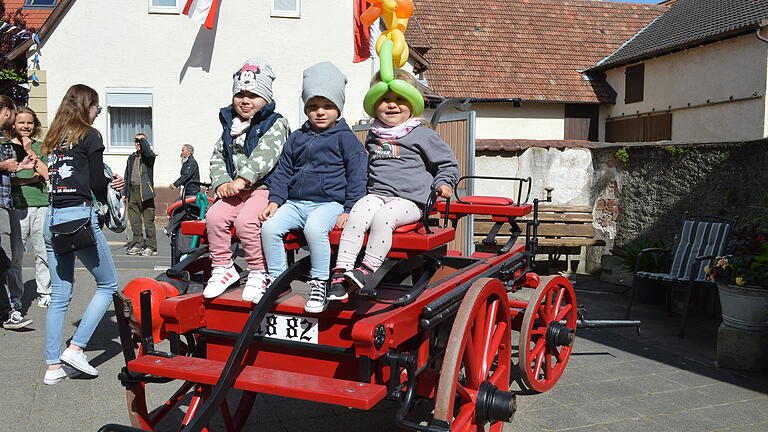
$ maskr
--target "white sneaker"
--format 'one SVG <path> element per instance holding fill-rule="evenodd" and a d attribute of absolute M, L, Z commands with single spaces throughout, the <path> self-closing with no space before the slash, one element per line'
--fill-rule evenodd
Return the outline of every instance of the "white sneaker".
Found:
<path fill-rule="evenodd" d="M 328 305 L 327 294 L 327 282 L 315 279 L 311 279 L 307 283 L 310 289 L 308 299 L 305 305 L 304 310 L 309 313 L 319 313 L 324 311 Z"/>
<path fill-rule="evenodd" d="M 86 356 L 82 350 L 75 350 L 68 348 L 60 355 L 60 360 L 73 368 L 83 373 L 94 377 L 98 376 L 98 371 L 88 363 Z"/>
<path fill-rule="evenodd" d="M 222 294 L 227 288 L 235 283 L 239 280 L 239 275 L 235 269 L 234 265 L 230 264 L 229 266 L 213 266 L 212 274 L 208 281 L 203 293 L 204 298 L 215 298 Z"/>
<path fill-rule="evenodd" d="M 62 381 L 67 378 L 67 374 L 64 370 L 63 366 L 57 369 L 53 370 L 46 370 L 44 378 L 43 383 L 47 385 L 53 385 L 58 383 Z"/>
<path fill-rule="evenodd" d="M 247 301 L 251 301 L 255 303 L 259 302 L 265 293 L 267 288 L 274 280 L 269 274 L 262 270 L 251 270 L 249 273 L 248 278 L 242 293 L 242 300 Z"/>
<path fill-rule="evenodd" d="M 46 308 L 49 306 L 51 299 L 51 295 L 49 294 L 41 294 L 38 300 L 38 301 L 37 305 L 42 308 Z"/>

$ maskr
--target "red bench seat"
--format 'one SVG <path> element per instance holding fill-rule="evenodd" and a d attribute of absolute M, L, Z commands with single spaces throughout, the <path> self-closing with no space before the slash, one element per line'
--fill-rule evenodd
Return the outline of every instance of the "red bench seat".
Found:
<path fill-rule="evenodd" d="M 464 202 L 451 201 L 448 216 L 449 219 L 456 219 L 471 214 L 480 214 L 493 216 L 504 217 L 505 222 L 510 217 L 518 217 L 526 215 L 532 212 L 533 206 L 530 204 L 515 204 L 513 200 L 507 197 L 485 196 L 467 196 L 460 199 Z M 446 211 L 446 201 L 437 201 L 436 208 L 439 212 L 444 214 Z"/>
<path fill-rule="evenodd" d="M 422 223 L 420 222 L 399 227 L 394 231 L 392 247 L 388 257 L 395 258 L 404 258 L 412 255 L 416 252 L 431 250 L 446 244 L 455 238 L 455 232 L 453 228 L 443 228 L 431 227 L 432 233 L 427 233 Z M 181 227 L 181 234 L 205 237 L 205 220 L 183 221 Z M 295 250 L 307 244 L 300 232 L 290 232 L 285 236 L 284 241 L 286 250 Z M 336 228 L 328 234 L 331 246 L 338 246 L 342 231 L 341 229 Z M 364 246 L 367 241 L 367 233 L 364 240 Z M 233 227 L 232 234 L 235 235 Z"/>

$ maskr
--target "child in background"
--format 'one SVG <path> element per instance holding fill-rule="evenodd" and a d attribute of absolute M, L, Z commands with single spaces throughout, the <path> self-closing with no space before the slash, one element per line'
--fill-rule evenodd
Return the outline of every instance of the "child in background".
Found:
<path fill-rule="evenodd" d="M 269 179 L 269 205 L 259 214 L 263 223 L 261 235 L 269 275 L 275 279 L 287 269 L 283 239 L 285 234 L 292 229 L 302 229 L 310 250 L 311 270 L 310 291 L 304 310 L 312 314 L 322 312 L 327 307 L 327 299 L 336 300 L 346 298 L 346 291 L 327 293 L 331 253 L 328 234 L 335 226 L 343 228 L 353 204 L 365 194 L 367 161 L 365 150 L 341 115 L 344 106 L 346 77 L 331 63 L 323 62 L 306 69 L 303 75 L 302 99 L 308 120 L 300 129 L 293 132 L 286 143 L 276 169 Z M 265 292 L 261 289 L 253 292 L 253 301 L 258 302 Z"/>
<path fill-rule="evenodd" d="M 265 288 L 269 280 L 265 268 L 261 245 L 261 223 L 258 216 L 267 204 L 269 195 L 265 181 L 277 163 L 289 133 L 288 121 L 276 112 L 272 92 L 272 82 L 275 76 L 270 65 L 262 59 L 252 58 L 234 73 L 232 105 L 220 109 L 219 118 L 223 128 L 222 136 L 215 144 L 210 166 L 212 188 L 219 198 L 206 213 L 206 231 L 212 265 L 212 274 L 203 293 L 205 298 L 217 297 L 238 280 L 239 276 L 234 266 L 230 249 L 231 241 L 230 229 L 234 226 L 241 245 L 244 250 L 249 273 L 243 293 Z"/>
<path fill-rule="evenodd" d="M 364 286 L 369 276 L 381 266 L 391 247 L 393 232 L 397 227 L 419 221 L 422 216 L 422 210 L 432 190 L 436 188 L 439 197 L 450 197 L 459 175 L 458 164 L 452 151 L 435 131 L 424 125 L 423 119 L 413 117 L 413 107 L 406 97 L 390 89 L 374 104 L 375 118 L 365 142 L 369 157 L 367 195 L 358 201 L 352 209 L 340 240 L 337 262 L 331 278 L 331 290 L 347 290 L 344 286 L 345 279 L 351 286 L 360 288 Z M 361 267 L 353 269 L 354 263 L 361 248 L 365 232 L 371 229 Z M 407 82 L 416 88 L 416 80 L 407 72 L 396 69 L 393 77 Z M 372 86 L 380 80 L 378 73 L 372 81 Z M 422 106 L 416 114 L 421 114 Z"/>

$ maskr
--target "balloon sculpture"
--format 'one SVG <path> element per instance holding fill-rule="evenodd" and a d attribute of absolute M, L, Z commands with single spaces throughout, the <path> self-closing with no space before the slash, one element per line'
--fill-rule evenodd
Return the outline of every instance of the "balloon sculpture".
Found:
<path fill-rule="evenodd" d="M 412 85 L 406 81 L 394 78 L 394 68 L 400 68 L 407 63 L 409 52 L 405 37 L 408 20 L 413 14 L 414 8 L 412 0 L 367 0 L 371 5 L 361 16 L 361 22 L 368 27 L 381 17 L 387 28 L 379 37 L 376 42 L 376 50 L 380 60 L 380 74 L 381 80 L 371 87 L 365 97 L 363 105 L 366 112 L 373 117 L 375 112 L 375 104 L 389 89 L 405 97 L 411 106 L 413 115 L 419 116 L 424 111 L 424 101 L 420 92 Z"/>

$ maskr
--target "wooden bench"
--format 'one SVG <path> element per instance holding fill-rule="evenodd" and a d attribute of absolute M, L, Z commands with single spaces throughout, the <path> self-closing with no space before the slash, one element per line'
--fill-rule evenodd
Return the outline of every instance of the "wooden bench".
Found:
<path fill-rule="evenodd" d="M 592 207 L 588 206 L 539 204 L 539 210 L 538 245 L 537 254 L 548 254 L 550 263 L 559 260 L 562 255 L 566 255 L 567 264 L 569 268 L 568 255 L 580 255 L 582 246 L 605 246 L 605 241 L 594 238 L 595 230 L 593 226 Z M 484 245 L 483 241 L 495 223 L 490 216 L 475 215 L 473 231 L 476 249 L 480 251 L 491 248 L 491 245 Z M 509 237 L 509 227 L 507 224 L 496 237 L 497 245 L 503 245 Z M 524 241 L 525 223 L 532 221 L 532 214 L 516 219 L 522 231 L 522 235 L 518 241 Z"/>

